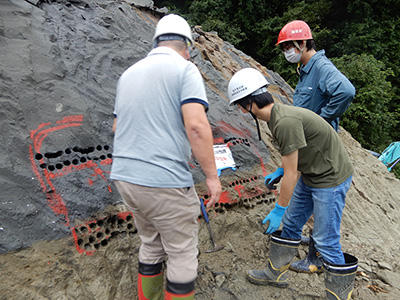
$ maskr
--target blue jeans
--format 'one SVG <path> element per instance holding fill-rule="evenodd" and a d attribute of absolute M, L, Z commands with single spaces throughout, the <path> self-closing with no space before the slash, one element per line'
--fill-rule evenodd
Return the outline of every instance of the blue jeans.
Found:
<path fill-rule="evenodd" d="M 306 185 L 301 176 L 298 181 L 292 196 L 288 207 L 283 217 L 283 227 L 281 236 L 287 238 L 296 239 L 300 239 L 303 227 L 312 214 L 314 214 L 314 226 L 312 235 L 315 242 L 315 246 L 326 262 L 336 264 L 345 264 L 340 242 L 340 227 L 343 209 L 345 205 L 346 194 L 350 187 L 352 180 L 352 175 L 341 184 L 332 188 L 314 188 Z"/>

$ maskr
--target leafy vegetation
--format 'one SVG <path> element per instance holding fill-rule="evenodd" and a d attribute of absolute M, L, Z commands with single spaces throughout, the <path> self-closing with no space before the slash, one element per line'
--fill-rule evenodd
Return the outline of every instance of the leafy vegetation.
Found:
<path fill-rule="evenodd" d="M 169 0 L 167 1 L 154 1 L 156 6 L 167 6 L 170 11 L 181 14 L 193 25 L 201 25 L 204 31 L 217 31 L 220 36 L 270 69 L 278 73 L 293 87 L 297 84 L 298 78 L 295 65 L 288 63 L 275 45 L 279 31 L 288 22 L 298 19 L 306 21 L 311 28 L 318 50 L 325 49 L 327 57 L 352 81 L 357 91 L 356 97 L 348 110 L 341 119 L 341 125 L 357 139 L 363 147 L 378 152 L 383 151 L 391 142 L 400 140 L 400 32 L 400 0 L 317 0 L 301 1 L 261 0 L 235 1 L 213 0 L 191 0 L 185 1 Z"/>

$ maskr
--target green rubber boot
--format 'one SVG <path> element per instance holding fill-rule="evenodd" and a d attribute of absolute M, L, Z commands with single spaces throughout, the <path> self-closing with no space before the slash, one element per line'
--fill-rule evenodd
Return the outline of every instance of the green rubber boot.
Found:
<path fill-rule="evenodd" d="M 138 287 L 138 300 L 163 300 L 163 263 L 159 263 L 154 265 L 141 263 L 139 262 Z"/>
<path fill-rule="evenodd" d="M 286 238 L 280 238 L 281 231 L 277 231 L 271 235 L 271 243 L 269 257 L 268 261 L 267 266 L 264 270 L 249 270 L 247 273 L 247 278 L 251 283 L 259 285 L 271 285 L 279 287 L 284 288 L 288 287 L 288 269 L 291 262 L 296 253 L 301 240 L 294 240 Z"/>
<path fill-rule="evenodd" d="M 354 280 L 356 275 L 358 264 L 357 258 L 344 252 L 345 264 L 341 265 L 337 264 L 331 264 L 324 261 L 323 264 L 323 269 L 325 276 L 325 285 L 327 297 L 328 300 L 350 300 L 353 291 L 354 285 Z"/>
<path fill-rule="evenodd" d="M 322 271 L 323 260 L 322 256 L 317 250 L 315 247 L 315 242 L 311 235 L 310 234 L 309 247 L 309 251 L 307 256 L 305 259 L 295 262 L 291 263 L 289 269 L 297 272 L 304 273 L 321 273 Z"/>
<path fill-rule="evenodd" d="M 165 300 L 194 300 L 194 293 L 195 295 L 194 285 L 195 281 L 194 281 L 187 283 L 176 283 L 172 282 L 167 279 L 167 286 L 165 292 Z"/>

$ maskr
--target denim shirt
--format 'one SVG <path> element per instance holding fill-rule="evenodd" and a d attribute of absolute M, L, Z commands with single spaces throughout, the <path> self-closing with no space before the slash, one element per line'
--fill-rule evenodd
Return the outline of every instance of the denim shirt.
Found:
<path fill-rule="evenodd" d="M 312 56 L 308 63 L 300 68 L 300 78 L 293 97 L 293 105 L 296 106 L 306 108 L 322 116 L 337 132 L 339 123 L 339 117 L 344 113 L 351 103 L 355 95 L 355 89 L 351 82 L 343 75 L 325 55 L 325 51 L 321 50 Z"/>

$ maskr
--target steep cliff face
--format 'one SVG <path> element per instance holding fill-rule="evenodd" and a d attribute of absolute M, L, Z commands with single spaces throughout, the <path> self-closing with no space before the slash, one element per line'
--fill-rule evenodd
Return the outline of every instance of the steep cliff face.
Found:
<path fill-rule="evenodd" d="M 126 211 L 114 186 L 108 179 L 112 157 L 112 114 L 117 80 L 125 69 L 145 56 L 151 49 L 151 41 L 157 21 L 163 11 L 150 5 L 133 5 L 135 1 L 91 0 L 26 1 L 6 0 L 0 3 L 0 55 L 1 151 L 0 182 L 2 187 L 0 209 L 0 258 L 3 278 L 0 284 L 4 299 L 125 299 L 137 297 L 132 282 L 136 281 L 136 262 L 139 243 L 131 214 Z M 263 266 L 268 252 L 268 238 L 262 234 L 259 221 L 272 209 L 276 194 L 266 193 L 262 178 L 280 164 L 280 156 L 274 148 L 267 125 L 261 122 L 263 141 L 259 142 L 254 121 L 250 117 L 232 110 L 225 95 L 229 79 L 236 71 L 249 66 L 261 70 L 271 84 L 268 88 L 277 102 L 290 105 L 293 91 L 279 75 L 267 69 L 214 34 L 204 32 L 197 26 L 193 29 L 197 46 L 191 57 L 203 75 L 210 104 L 208 115 L 212 127 L 215 144 L 228 144 L 237 167 L 236 171 L 228 169 L 222 171 L 223 194 L 220 203 L 210 214 L 215 237 L 226 249 L 212 254 L 201 253 L 196 295 L 200 299 L 259 299 L 301 296 L 305 299 L 317 299 L 323 296 L 322 276 L 292 274 L 293 288 L 284 291 L 253 286 L 244 280 L 245 269 Z M 400 182 L 375 158 L 365 150 L 343 129 L 340 135 L 353 161 L 356 171 L 343 216 L 342 243 L 344 250 L 358 256 L 362 273 L 357 278 L 355 294 L 361 299 L 397 299 L 400 288 L 398 246 L 400 235 L 398 216 L 400 205 Z M 207 198 L 203 174 L 194 158 L 190 163 L 199 195 Z M 200 250 L 210 247 L 207 230 L 201 219 Z M 299 257 L 306 255 L 301 247 Z"/>

